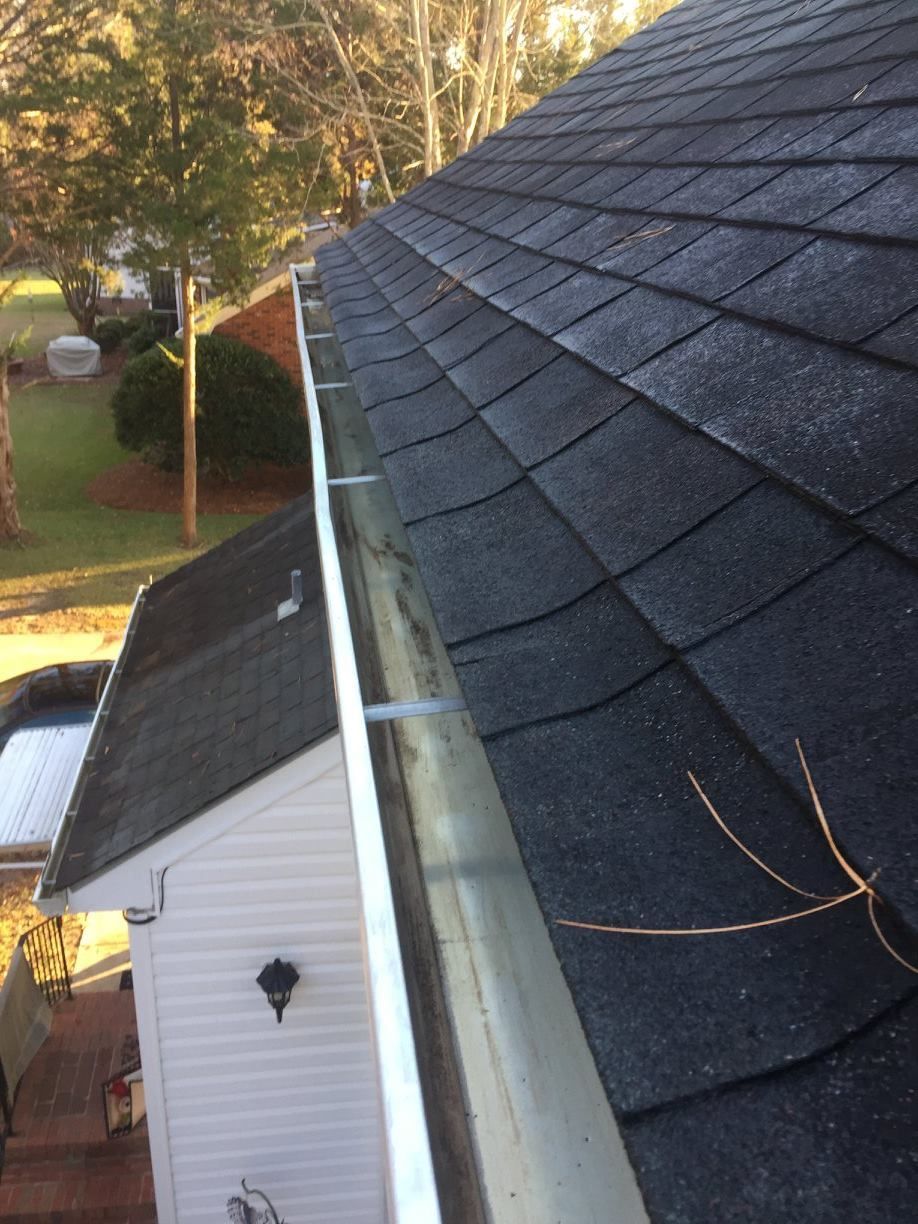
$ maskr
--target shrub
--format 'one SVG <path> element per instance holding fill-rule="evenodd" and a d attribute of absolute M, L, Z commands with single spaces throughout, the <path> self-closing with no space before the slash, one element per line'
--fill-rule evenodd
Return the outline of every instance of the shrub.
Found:
<path fill-rule="evenodd" d="M 151 323 L 157 318 L 149 308 L 144 308 L 119 316 L 124 324 L 126 336 L 131 336 L 142 326 L 148 323 Z"/>
<path fill-rule="evenodd" d="M 138 356 L 152 349 L 161 335 L 151 314 L 146 313 L 135 315 L 128 329 L 127 348 L 131 356 Z"/>
<path fill-rule="evenodd" d="M 118 348 L 126 336 L 128 331 L 125 321 L 117 316 L 108 316 L 98 320 L 95 329 L 95 339 L 103 354 L 111 353 Z"/>
<path fill-rule="evenodd" d="M 272 358 L 226 336 L 201 336 L 197 343 L 197 456 L 199 467 L 208 468 L 229 479 L 236 479 L 249 461 L 269 461 L 284 465 L 303 463 L 308 459 L 308 433 L 298 393 L 288 375 Z M 170 358 L 159 346 L 127 362 L 112 402 L 118 442 L 125 448 L 142 453 L 147 460 L 166 470 L 181 470 L 183 451 L 181 341 L 172 340 L 162 347 L 175 356 Z"/>

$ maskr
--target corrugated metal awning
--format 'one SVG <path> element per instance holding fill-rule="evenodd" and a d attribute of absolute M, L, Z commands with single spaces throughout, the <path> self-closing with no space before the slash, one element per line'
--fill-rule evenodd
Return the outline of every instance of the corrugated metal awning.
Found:
<path fill-rule="evenodd" d="M 13 734 L 0 755 L 0 848 L 47 845 L 52 841 L 86 746 L 91 725 L 85 724 L 23 729 Z"/>

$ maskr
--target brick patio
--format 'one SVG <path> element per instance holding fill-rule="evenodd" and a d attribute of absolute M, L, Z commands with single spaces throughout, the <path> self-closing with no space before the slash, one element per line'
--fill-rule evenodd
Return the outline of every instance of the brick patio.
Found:
<path fill-rule="evenodd" d="M 142 1122 L 130 1136 L 108 1140 L 102 1110 L 101 1084 L 114 1075 L 136 1048 L 136 1027 L 132 991 L 82 994 L 55 1007 L 52 1033 L 27 1071 L 18 1093 L 13 1120 L 15 1134 L 8 1139 L 0 1186 L 0 1218 L 7 1224 L 89 1224 L 106 1221 L 119 1224 L 155 1224 L 153 1192 L 146 1124 Z"/>

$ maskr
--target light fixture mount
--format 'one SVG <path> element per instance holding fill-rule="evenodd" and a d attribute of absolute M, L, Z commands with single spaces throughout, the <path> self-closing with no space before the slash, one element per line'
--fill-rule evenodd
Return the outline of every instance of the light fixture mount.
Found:
<path fill-rule="evenodd" d="M 292 990 L 300 976 L 290 962 L 283 962 L 277 956 L 273 962 L 266 964 L 255 980 L 267 997 L 268 1002 L 276 1014 L 278 1023 L 281 1024 L 283 1011 L 289 1002 Z"/>

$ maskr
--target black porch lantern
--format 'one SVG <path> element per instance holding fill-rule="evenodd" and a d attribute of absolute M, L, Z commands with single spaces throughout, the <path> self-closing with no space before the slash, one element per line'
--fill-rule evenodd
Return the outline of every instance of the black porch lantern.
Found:
<path fill-rule="evenodd" d="M 272 963 L 266 964 L 256 979 L 257 983 L 266 994 L 269 1004 L 276 1013 L 278 1023 L 281 1023 L 283 1011 L 290 999 L 292 990 L 299 979 L 299 974 L 291 964 L 276 958 Z"/>

